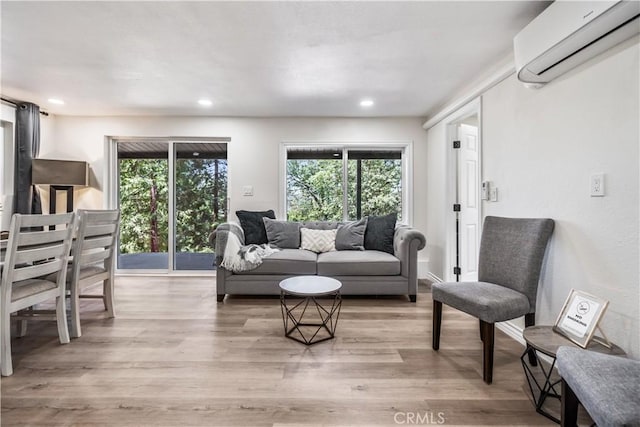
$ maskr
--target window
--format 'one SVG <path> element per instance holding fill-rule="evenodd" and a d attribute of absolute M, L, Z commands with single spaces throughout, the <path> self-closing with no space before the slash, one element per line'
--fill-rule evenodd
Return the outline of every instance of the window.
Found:
<path fill-rule="evenodd" d="M 395 212 L 401 222 L 408 223 L 407 190 L 407 158 L 408 144 L 397 144 L 393 146 L 360 145 L 354 146 L 332 145 L 328 146 L 286 145 L 286 211 L 288 220 L 330 220 L 337 221 L 358 219 L 370 215 L 383 215 Z"/>

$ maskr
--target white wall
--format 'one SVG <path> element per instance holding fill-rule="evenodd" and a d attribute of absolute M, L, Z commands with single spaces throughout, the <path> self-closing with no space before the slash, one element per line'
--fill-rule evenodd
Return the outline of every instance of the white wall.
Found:
<path fill-rule="evenodd" d="M 571 287 L 608 299 L 611 303 L 602 321 L 605 333 L 635 358 L 640 358 L 640 323 L 639 206 L 640 130 L 639 45 L 636 37 L 561 77 L 539 90 L 528 90 L 512 76 L 486 92 L 482 98 L 483 180 L 491 180 L 499 189 L 499 201 L 494 203 L 483 202 L 484 215 L 524 217 L 550 217 L 556 220 L 556 229 L 549 248 L 538 294 L 537 324 L 553 324 Z M 445 233 L 439 228 L 443 223 L 437 204 L 444 200 L 444 184 L 437 180 L 445 175 L 441 171 L 444 160 L 444 124 L 440 123 L 428 131 L 428 163 L 429 175 L 427 205 L 427 236 L 430 243 L 428 257 L 437 260 L 444 259 Z M 606 197 L 594 198 L 589 196 L 589 176 L 596 173 L 605 173 Z M 519 319 L 509 323 L 517 328 L 523 328 Z M 436 275 L 443 266 L 430 264 Z"/>
<path fill-rule="evenodd" d="M 256 210 L 274 209 L 280 218 L 285 214 L 279 211 L 279 163 L 280 143 L 284 141 L 350 142 L 371 141 L 390 142 L 413 141 L 413 171 L 415 187 L 413 198 L 413 225 L 422 230 L 426 229 L 424 186 L 426 179 L 424 160 L 426 156 L 426 134 L 421 126 L 421 118 L 225 118 L 203 117 L 79 117 L 57 116 L 54 141 L 49 141 L 41 147 L 41 157 L 88 161 L 97 180 L 95 189 L 79 190 L 75 195 L 77 208 L 100 208 L 104 206 L 105 173 L 106 167 L 104 157 L 106 136 L 135 137 L 169 136 L 190 137 L 230 137 L 232 141 L 228 145 L 230 213 L 240 209 Z M 253 185 L 254 197 L 242 196 L 241 188 L 246 185 Z M 422 262 L 426 252 L 424 250 L 420 255 Z"/>
<path fill-rule="evenodd" d="M 426 227 L 425 232 L 427 244 L 425 250 L 428 269 L 428 275 L 441 280 L 445 278 L 446 256 L 447 247 L 446 242 L 446 219 L 447 199 L 446 195 L 447 165 L 447 151 L 450 147 L 446 142 L 447 135 L 445 123 L 441 123 L 428 130 L 427 158 L 426 167 L 427 171 L 426 190 Z"/>

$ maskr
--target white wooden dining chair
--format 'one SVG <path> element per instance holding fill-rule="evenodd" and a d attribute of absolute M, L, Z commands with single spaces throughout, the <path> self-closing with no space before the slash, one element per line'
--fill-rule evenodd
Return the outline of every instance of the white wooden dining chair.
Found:
<path fill-rule="evenodd" d="M 80 314 L 80 298 L 101 298 L 109 317 L 115 317 L 114 294 L 114 256 L 119 226 L 120 214 L 119 210 L 78 210 L 76 221 L 77 228 L 76 237 L 72 244 L 70 266 L 67 279 L 67 287 L 71 302 L 70 314 L 71 318 L 71 337 L 81 337 Z M 83 294 L 82 289 L 98 283 L 103 282 L 102 294 Z"/>
<path fill-rule="evenodd" d="M 74 213 L 50 215 L 28 215 L 14 214 L 11 221 L 9 237 L 5 248 L 0 289 L 0 308 L 1 312 L 0 335 L 1 372 L 4 377 L 13 374 L 11 350 L 11 314 L 52 299 L 56 300 L 55 318 L 57 322 L 59 339 L 62 344 L 70 342 L 66 319 L 65 300 L 65 287 L 69 252 L 72 238 Z M 36 310 L 29 310 L 26 316 L 13 316 L 23 320 L 51 320 L 51 316 L 41 313 Z"/>

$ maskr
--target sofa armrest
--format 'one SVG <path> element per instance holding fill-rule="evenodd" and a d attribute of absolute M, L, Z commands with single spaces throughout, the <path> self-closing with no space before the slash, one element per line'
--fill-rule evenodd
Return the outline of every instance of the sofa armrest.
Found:
<path fill-rule="evenodd" d="M 217 270 L 216 273 L 216 285 L 217 301 L 222 302 L 226 293 L 226 279 L 232 273 L 220 266 L 224 257 L 224 253 L 226 248 L 229 233 L 235 234 L 243 246 L 245 241 L 243 231 L 239 224 L 231 222 L 227 222 L 219 225 L 209 237 L 209 242 L 215 249 Z"/>
<path fill-rule="evenodd" d="M 244 234 L 242 229 L 239 224 L 231 222 L 227 222 L 219 225 L 209 238 L 209 242 L 215 247 L 216 262 L 219 266 L 223 259 L 229 233 L 235 234 L 239 239 L 241 244 L 244 245 Z"/>
<path fill-rule="evenodd" d="M 396 228 L 394 236 L 394 255 L 401 261 L 401 275 L 408 278 L 409 284 L 409 293 L 413 301 L 417 291 L 417 255 L 418 251 L 424 248 L 426 244 L 426 239 L 423 233 L 416 229 L 406 226 L 400 226 Z"/>

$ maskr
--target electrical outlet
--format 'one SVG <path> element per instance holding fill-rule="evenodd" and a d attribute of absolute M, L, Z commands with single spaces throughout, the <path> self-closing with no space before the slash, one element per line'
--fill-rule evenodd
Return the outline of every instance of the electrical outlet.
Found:
<path fill-rule="evenodd" d="M 590 176 L 590 197 L 601 197 L 605 196 L 604 179 L 604 174 L 595 174 Z"/>

